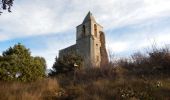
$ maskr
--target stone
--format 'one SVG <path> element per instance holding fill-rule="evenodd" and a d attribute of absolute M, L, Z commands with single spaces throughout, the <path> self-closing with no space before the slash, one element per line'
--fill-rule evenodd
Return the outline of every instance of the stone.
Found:
<path fill-rule="evenodd" d="M 105 44 L 105 36 L 104 32 L 101 32 L 100 35 L 101 49 L 100 47 L 101 55 L 101 66 L 104 66 L 108 64 L 109 62 L 108 56 Z"/>
<path fill-rule="evenodd" d="M 103 27 L 99 24 L 96 21 L 94 17 L 91 12 L 89 12 L 81 24 L 77 26 L 76 39 L 76 44 L 73 45 L 67 48 L 63 49 L 59 51 L 59 57 L 61 57 L 66 54 L 71 53 L 76 53 L 82 57 L 84 62 L 84 65 L 82 66 L 89 67 L 99 67 L 103 64 L 109 63 L 108 62 L 108 57 L 105 45 L 105 35 L 103 31 Z"/>

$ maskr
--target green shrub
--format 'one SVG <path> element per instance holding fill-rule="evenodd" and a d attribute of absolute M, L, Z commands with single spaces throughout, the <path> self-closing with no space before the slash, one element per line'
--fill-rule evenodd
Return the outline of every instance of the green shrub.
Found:
<path fill-rule="evenodd" d="M 4 51 L 2 57 L 0 57 L 0 80 L 9 81 L 21 81 L 25 82 L 32 81 L 43 78 L 45 75 L 46 66 L 45 59 L 41 57 L 32 57 L 30 52 L 28 48 L 27 50 L 23 45 L 19 44 L 18 44 L 13 47 L 10 47 L 8 50 Z"/>
<path fill-rule="evenodd" d="M 52 68 L 54 69 L 50 71 L 52 72 L 48 75 L 53 76 L 59 74 L 66 74 L 74 71 L 78 69 L 82 69 L 81 68 L 83 64 L 83 60 L 82 57 L 74 53 L 70 54 L 67 54 L 62 57 L 58 58 L 56 57 L 55 63 L 54 64 Z"/>

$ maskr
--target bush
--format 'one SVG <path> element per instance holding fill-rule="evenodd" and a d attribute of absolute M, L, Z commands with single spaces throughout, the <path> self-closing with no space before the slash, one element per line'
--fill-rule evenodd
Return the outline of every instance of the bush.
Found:
<path fill-rule="evenodd" d="M 170 68 L 170 52 L 168 48 L 159 48 L 153 47 L 155 48 L 151 48 L 153 49 L 147 52 L 148 53 L 143 54 L 139 52 L 134 54 L 135 55 L 132 55 L 131 59 L 121 60 L 119 61 L 118 66 L 120 66 L 128 70 L 129 72 L 130 73 L 136 76 L 149 75 L 154 76 L 154 74 L 156 78 L 156 74 L 158 76 L 164 75 L 162 76 L 170 76 L 170 72 L 169 74 Z"/>
<path fill-rule="evenodd" d="M 80 69 L 82 67 L 83 61 L 82 57 L 78 55 L 73 53 L 74 54 L 67 54 L 62 57 L 58 58 L 56 57 L 55 63 L 54 64 L 52 68 L 54 69 L 50 71 L 52 72 L 48 75 L 53 76 L 59 74 L 65 74 L 75 71 L 76 69 Z"/>

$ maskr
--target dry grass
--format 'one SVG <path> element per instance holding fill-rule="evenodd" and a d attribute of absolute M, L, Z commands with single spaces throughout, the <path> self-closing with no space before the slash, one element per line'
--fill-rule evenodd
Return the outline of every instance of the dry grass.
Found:
<path fill-rule="evenodd" d="M 118 67 L 114 69 L 103 69 L 105 70 L 99 69 L 90 69 L 78 71 L 74 77 L 74 75 L 58 76 L 57 77 L 58 82 L 54 79 L 47 79 L 40 81 L 29 83 L 9 83 L 1 82 L 0 90 L 0 100 L 169 100 L 170 98 L 170 78 L 159 79 L 142 78 L 134 76 L 127 76 L 128 71 L 122 67 Z"/>
<path fill-rule="evenodd" d="M 75 80 L 70 76 L 71 77 L 63 77 L 58 78 L 60 84 L 65 84 L 61 87 L 65 89 L 67 95 L 64 96 L 70 100 L 169 100 L 170 98 L 170 78 L 162 79 L 151 79 L 146 77 L 142 78 L 134 76 L 126 76 L 127 71 L 123 68 L 115 68 L 113 72 L 111 72 L 115 74 L 109 74 L 99 70 L 100 69 L 91 69 L 94 71 L 89 72 L 89 70 L 86 71 L 85 70 L 83 74 L 81 71 L 77 73 Z M 110 70 L 112 69 L 108 69 L 108 73 Z"/>
<path fill-rule="evenodd" d="M 61 92 L 61 90 L 57 81 L 53 79 L 45 79 L 45 80 L 29 83 L 16 83 L 18 82 L 11 83 L 1 82 L 0 85 L 1 83 L 0 90 L 0 100 L 51 100 L 55 98 L 56 100 L 58 96 L 59 97 L 57 93 L 59 93 L 60 90 Z"/>

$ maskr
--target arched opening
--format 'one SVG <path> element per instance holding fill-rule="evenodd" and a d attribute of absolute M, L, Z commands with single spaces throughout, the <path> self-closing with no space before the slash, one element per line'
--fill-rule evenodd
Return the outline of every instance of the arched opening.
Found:
<path fill-rule="evenodd" d="M 84 24 L 83 27 L 83 31 L 82 36 L 84 37 L 86 33 L 86 28 Z"/>
<path fill-rule="evenodd" d="M 94 24 L 94 32 L 96 38 L 97 36 L 97 26 L 98 25 Z"/>

